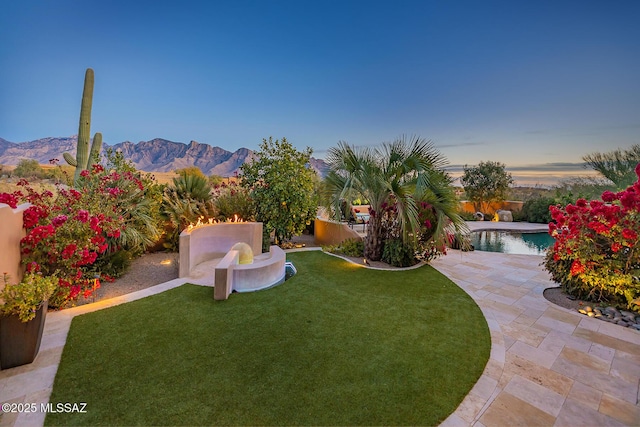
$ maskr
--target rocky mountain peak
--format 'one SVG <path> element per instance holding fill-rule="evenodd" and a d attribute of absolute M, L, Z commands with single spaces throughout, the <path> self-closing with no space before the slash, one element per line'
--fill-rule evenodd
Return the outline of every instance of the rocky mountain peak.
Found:
<path fill-rule="evenodd" d="M 122 152 L 125 158 L 131 161 L 138 169 L 149 172 L 167 172 L 191 166 L 198 166 L 206 176 L 214 174 L 226 177 L 234 175 L 245 162 L 250 161 L 255 157 L 253 151 L 246 148 L 241 148 L 232 153 L 220 147 L 202 143 L 192 140 L 188 144 L 157 138 L 147 141 L 141 141 L 137 143 L 126 141 L 113 145 L 103 144 L 104 148 L 109 147 Z M 0 138 L 0 164 L 9 165 L 17 165 L 21 159 L 36 159 L 42 164 L 48 164 L 50 159 L 56 158 L 62 160 L 62 152 L 68 152 L 75 155 L 77 143 L 77 134 L 69 137 L 48 137 L 21 143 L 14 143 Z M 324 161 L 312 158 L 311 166 L 323 176 L 326 172 L 326 165 Z"/>

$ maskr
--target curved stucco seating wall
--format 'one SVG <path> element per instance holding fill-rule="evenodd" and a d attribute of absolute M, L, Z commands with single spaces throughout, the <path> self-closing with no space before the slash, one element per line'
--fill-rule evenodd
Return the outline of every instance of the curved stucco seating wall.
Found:
<path fill-rule="evenodd" d="M 363 239 L 360 235 L 346 224 L 319 218 L 316 218 L 314 222 L 314 230 L 315 242 L 320 245 L 337 245 L 350 238 L 357 239 Z"/>
<path fill-rule="evenodd" d="M 188 230 L 183 231 L 180 236 L 179 247 L 179 277 L 187 277 L 193 268 L 205 261 L 224 257 L 234 244 L 241 242 L 247 243 L 251 247 L 254 254 L 260 254 L 262 250 L 262 223 L 256 222 L 245 222 L 243 223 L 224 223 L 204 225 Z"/>
<path fill-rule="evenodd" d="M 273 245 L 270 248 L 270 252 L 262 254 L 254 258 L 253 263 L 249 264 L 239 264 L 239 250 L 231 250 L 219 261 L 215 268 L 214 277 L 214 299 L 219 300 L 227 300 L 232 291 L 241 292 L 250 292 L 268 288 L 279 284 L 285 281 L 285 270 L 286 254 L 280 247 Z"/>
<path fill-rule="evenodd" d="M 285 279 L 285 270 L 286 254 L 279 246 L 271 245 L 270 252 L 254 257 L 253 264 L 238 264 L 233 267 L 233 271 L 232 290 L 239 292 L 248 292 L 267 288 L 282 283 Z"/>
<path fill-rule="evenodd" d="M 21 204 L 15 210 L 3 203 L 0 203 L 0 274 L 7 272 L 10 278 L 9 283 L 17 283 L 22 279 L 23 271 L 21 264 L 20 241 L 26 234 L 23 225 L 23 213 L 31 204 Z M 0 289 L 4 288 L 4 281 L 0 279 Z"/>

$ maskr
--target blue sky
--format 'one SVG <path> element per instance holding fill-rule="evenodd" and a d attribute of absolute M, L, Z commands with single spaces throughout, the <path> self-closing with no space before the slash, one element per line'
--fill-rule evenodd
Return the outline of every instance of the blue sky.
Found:
<path fill-rule="evenodd" d="M 425 1 L 136 1 L 25 0 L 4 2 L 0 19 L 0 137 L 13 142 L 76 134 L 84 72 L 88 66 L 96 71 L 91 133 L 101 131 L 107 143 L 148 140 L 157 137 L 188 143 L 190 139 L 232 150 L 242 147 L 256 149 L 264 136 L 285 137 L 299 148 L 312 147 L 319 158 L 340 140 L 356 145 L 378 145 L 404 134 L 416 134 L 432 140 L 453 165 L 475 164 L 485 160 L 501 161 L 509 167 L 532 170 L 570 170 L 586 153 L 624 148 L 640 142 L 640 1 Z"/>

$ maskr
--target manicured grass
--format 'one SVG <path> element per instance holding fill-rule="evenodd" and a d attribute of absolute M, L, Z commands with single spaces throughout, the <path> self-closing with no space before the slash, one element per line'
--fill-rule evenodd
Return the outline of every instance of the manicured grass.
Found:
<path fill-rule="evenodd" d="M 232 295 L 226 302 L 213 301 L 213 289 L 188 284 L 155 296 L 77 317 L 73 320 L 51 396 L 51 402 L 87 402 L 86 414 L 47 414 L 46 425 L 436 425 L 452 413 L 482 373 L 489 356 L 490 340 L 488 328 L 479 308 L 462 290 L 430 266 L 399 272 L 367 270 L 317 251 L 289 254 L 299 273 L 279 287 L 254 293 Z"/>

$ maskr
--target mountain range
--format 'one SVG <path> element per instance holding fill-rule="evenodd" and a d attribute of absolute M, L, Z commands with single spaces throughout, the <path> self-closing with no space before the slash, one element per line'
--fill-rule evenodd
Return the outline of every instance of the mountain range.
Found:
<path fill-rule="evenodd" d="M 234 152 L 195 141 L 186 144 L 158 138 L 152 140 L 135 143 L 127 141 L 113 145 L 103 144 L 103 150 L 108 147 L 121 151 L 126 159 L 132 162 L 137 169 L 149 172 L 168 172 L 190 166 L 198 166 L 205 175 L 217 175 L 225 177 L 234 175 L 244 163 L 252 160 L 255 156 L 253 151 L 243 147 Z M 77 142 L 77 135 L 69 137 L 48 137 L 21 143 L 13 143 L 0 137 L 0 165 L 17 165 L 21 159 L 34 159 L 43 164 L 49 164 L 51 159 L 57 159 L 64 165 L 62 153 L 68 152 L 75 156 Z M 312 158 L 310 162 L 311 167 L 323 177 L 326 173 L 328 168 L 324 160 Z"/>

